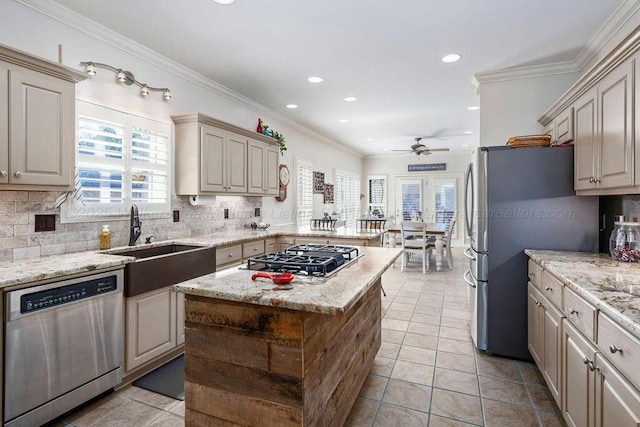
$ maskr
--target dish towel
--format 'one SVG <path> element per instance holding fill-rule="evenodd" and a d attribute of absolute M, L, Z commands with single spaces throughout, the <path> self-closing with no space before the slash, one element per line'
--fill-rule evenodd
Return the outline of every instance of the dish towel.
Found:
<path fill-rule="evenodd" d="M 54 208 L 57 209 L 70 197 L 81 203 L 85 205 L 81 183 L 81 182 L 78 170 L 76 169 L 74 180 L 75 183 L 74 186 L 75 187 L 73 191 L 64 192 L 59 194 L 56 198 Z"/>

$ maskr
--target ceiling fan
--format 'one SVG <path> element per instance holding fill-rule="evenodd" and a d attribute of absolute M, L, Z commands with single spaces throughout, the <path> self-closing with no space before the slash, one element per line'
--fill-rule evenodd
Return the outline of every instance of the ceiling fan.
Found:
<path fill-rule="evenodd" d="M 433 137 L 417 137 L 413 139 L 415 140 L 415 144 L 411 145 L 411 150 L 392 150 L 390 151 L 405 152 L 412 152 L 418 155 L 428 155 L 435 151 L 449 151 L 449 148 L 435 148 L 431 149 L 426 146 L 420 142 L 422 139 L 435 138 Z"/>

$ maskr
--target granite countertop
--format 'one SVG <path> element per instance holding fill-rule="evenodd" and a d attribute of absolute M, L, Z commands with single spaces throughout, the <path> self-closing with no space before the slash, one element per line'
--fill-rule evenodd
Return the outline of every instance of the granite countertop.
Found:
<path fill-rule="evenodd" d="M 613 260 L 606 254 L 598 254 L 574 252 L 532 250 L 526 249 L 525 253 L 542 266 L 550 273 L 625 329 L 636 338 L 640 339 L 640 263 L 626 263 Z"/>
<path fill-rule="evenodd" d="M 364 255 L 333 275 L 323 278 L 296 275 L 292 282 L 293 290 L 275 290 L 276 285 L 267 279 L 250 280 L 254 271 L 244 270 L 237 267 L 224 270 L 174 285 L 175 290 L 186 294 L 261 305 L 334 315 L 343 313 L 353 306 L 393 263 L 401 253 L 401 249 L 391 249 L 372 247 L 362 247 L 361 250 Z"/>
<path fill-rule="evenodd" d="M 124 265 L 135 260 L 133 257 L 123 256 L 96 251 L 88 251 L 59 255 L 55 255 L 0 263 L 0 289 L 5 287 L 61 278 L 66 276 Z M 312 230 L 307 227 L 287 226 L 273 226 L 266 230 L 250 230 L 244 229 L 207 235 L 154 242 L 150 244 L 139 244 L 134 248 L 160 246 L 174 243 L 179 244 L 183 243 L 188 244 L 207 246 L 218 246 L 239 243 L 284 235 L 370 239 L 376 238 L 380 232 L 359 232 L 352 228 L 339 227 L 334 230 Z M 121 250 L 134 249 L 125 245 L 124 247 L 110 248 L 109 252 Z"/>

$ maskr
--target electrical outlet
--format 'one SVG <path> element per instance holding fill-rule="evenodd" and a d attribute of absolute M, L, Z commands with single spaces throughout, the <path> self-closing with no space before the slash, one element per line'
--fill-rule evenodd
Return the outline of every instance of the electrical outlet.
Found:
<path fill-rule="evenodd" d="M 229 219 L 229 210 L 230 209 L 226 208 L 224 210 L 224 219 Z"/>
<path fill-rule="evenodd" d="M 35 214 L 35 232 L 55 231 L 55 214 Z"/>
<path fill-rule="evenodd" d="M 180 214 L 179 216 L 180 211 L 178 210 L 173 210 L 173 222 L 179 222 L 180 220 Z"/>
<path fill-rule="evenodd" d="M 258 207 L 254 209 L 254 216 L 256 217 L 260 217 L 261 215 L 261 211 L 260 207 Z"/>

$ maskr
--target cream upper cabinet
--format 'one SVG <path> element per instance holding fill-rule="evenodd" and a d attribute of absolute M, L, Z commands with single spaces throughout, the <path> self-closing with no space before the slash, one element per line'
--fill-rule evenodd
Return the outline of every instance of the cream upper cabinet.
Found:
<path fill-rule="evenodd" d="M 198 113 L 171 117 L 175 124 L 176 146 L 175 162 L 176 172 L 176 195 L 216 194 L 245 195 L 245 194 L 278 195 L 278 150 L 272 139 L 229 124 Z"/>
<path fill-rule="evenodd" d="M 545 127 L 544 133 L 551 135 L 551 144 L 562 144 L 570 142 L 574 140 L 574 121 L 573 108 L 569 108 L 560 113 L 557 118 Z"/>
<path fill-rule="evenodd" d="M 278 195 L 278 149 L 275 145 L 263 143 L 249 138 L 248 145 L 248 193 L 262 195 Z"/>
<path fill-rule="evenodd" d="M 598 146 L 596 124 L 597 111 L 596 106 L 596 89 L 594 88 L 578 99 L 574 106 L 575 116 L 574 162 L 574 187 L 576 191 L 581 190 L 585 190 L 594 188 L 594 182 L 596 175 L 596 158 L 598 151 Z"/>
<path fill-rule="evenodd" d="M 74 181 L 75 139 L 75 83 L 87 77 L 83 74 L 48 61 L 31 57 L 22 52 L 15 51 L 0 45 L 0 190 L 10 189 L 31 190 L 65 190 L 73 188 Z"/>

